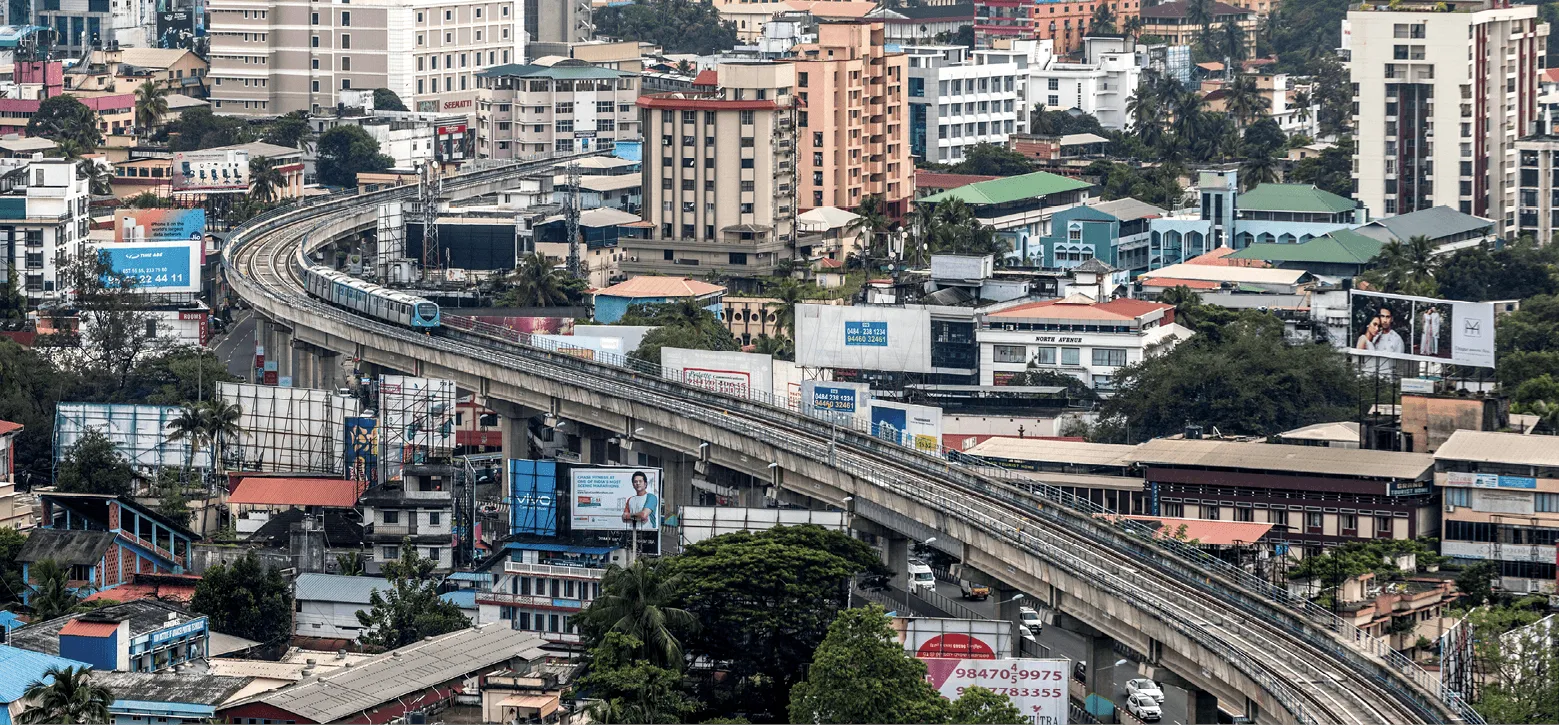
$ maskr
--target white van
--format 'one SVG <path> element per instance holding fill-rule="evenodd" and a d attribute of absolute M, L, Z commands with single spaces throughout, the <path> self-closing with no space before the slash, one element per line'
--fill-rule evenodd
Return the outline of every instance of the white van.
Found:
<path fill-rule="evenodd" d="M 910 591 L 925 590 L 935 591 L 936 582 L 931 567 L 922 560 L 911 558 L 908 563 L 908 576 Z"/>

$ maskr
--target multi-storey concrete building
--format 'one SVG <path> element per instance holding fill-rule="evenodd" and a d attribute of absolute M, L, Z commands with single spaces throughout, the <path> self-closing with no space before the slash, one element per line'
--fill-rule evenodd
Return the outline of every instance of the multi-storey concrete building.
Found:
<path fill-rule="evenodd" d="M 79 250 L 81 241 L 87 238 L 90 226 L 89 203 L 89 182 L 77 173 L 78 162 L 69 159 L 0 159 L 0 284 L 14 271 L 28 301 L 36 303 L 62 296 L 57 273 L 67 257 Z"/>
<path fill-rule="evenodd" d="M 1555 592 L 1555 544 L 1559 542 L 1559 447 L 1540 437 L 1506 433 L 1458 430 L 1434 453 L 1436 485 L 1442 489 L 1444 504 L 1442 554 L 1464 562 L 1493 561 L 1499 566 L 1499 585 L 1514 592 Z"/>
<path fill-rule="evenodd" d="M 1501 235 L 1516 228 L 1516 141 L 1536 119 L 1537 86 L 1549 27 L 1537 20 L 1537 7 L 1452 1 L 1453 13 L 1436 10 L 1444 3 L 1414 3 L 1410 6 L 1350 11 L 1344 23 L 1343 44 L 1355 93 L 1355 196 L 1377 214 L 1391 216 L 1443 204 L 1494 221 Z"/>
<path fill-rule="evenodd" d="M 517 62 L 524 57 L 521 6 L 512 0 L 360 0 L 353 4 L 287 0 L 214 0 L 211 4 L 210 96 L 214 112 L 232 115 L 275 116 L 299 110 L 313 112 L 336 104 L 341 90 L 387 88 L 395 92 L 411 110 L 422 112 L 474 112 L 478 72 L 493 66 Z"/>
<path fill-rule="evenodd" d="M 1559 191 L 1559 137 L 1547 132 L 1551 126 L 1543 123 L 1544 132 L 1517 140 L 1515 145 L 1519 167 L 1516 172 L 1518 181 L 1516 226 L 1506 231 L 1519 236 L 1529 236 L 1543 244 L 1551 243 L 1559 226 L 1559 207 L 1555 196 Z"/>
<path fill-rule="evenodd" d="M 1086 37 L 1080 45 L 1083 56 L 1082 62 L 1064 62 L 1049 40 L 1012 42 L 1013 49 L 1026 51 L 1029 58 L 1025 100 L 1029 109 L 1040 106 L 1050 110 L 1066 110 L 1075 108 L 1096 117 L 1105 129 L 1125 130 L 1131 125 L 1126 109 L 1130 98 L 1135 92 L 1147 55 L 1145 46 L 1128 46 L 1124 37 Z"/>
<path fill-rule="evenodd" d="M 1169 45 L 1194 45 L 1202 31 L 1202 25 L 1191 18 L 1190 5 L 1187 0 L 1176 0 L 1139 9 L 1142 26 L 1139 36 L 1156 36 Z M 1246 32 L 1248 48 L 1253 41 L 1259 24 L 1257 13 L 1248 8 L 1233 5 L 1214 0 L 1207 11 L 1211 14 L 1211 30 L 1218 33 L 1226 23 L 1235 23 Z"/>
<path fill-rule="evenodd" d="M 648 239 L 619 240 L 626 252 L 620 266 L 624 273 L 704 274 L 712 270 L 738 277 L 766 276 L 793 256 L 792 238 L 796 213 L 796 104 L 797 66 L 787 63 L 721 64 L 717 70 L 719 91 L 649 95 L 638 99 L 645 139 L 643 150 L 643 216 L 650 226 Z"/>
<path fill-rule="evenodd" d="M 640 139 L 637 99 L 640 82 L 635 74 L 596 66 L 585 61 L 551 56 L 527 65 L 508 64 L 478 73 L 477 122 L 477 154 L 487 158 L 510 159 L 553 152 L 583 151 L 612 148 L 617 140 Z"/>
<path fill-rule="evenodd" d="M 967 147 L 983 142 L 1004 145 L 1009 135 L 1023 130 L 1022 120 L 1027 114 L 1019 98 L 1018 67 L 1014 62 L 992 62 L 987 51 L 972 51 L 962 46 L 912 46 L 906 48 L 908 59 L 909 142 L 911 156 L 935 163 L 956 163 L 963 158 Z"/>
<path fill-rule="evenodd" d="M 1093 19 L 1099 3 L 1091 0 L 1039 0 L 1031 6 L 1033 38 L 1053 41 L 1055 52 L 1060 55 L 1070 55 L 1082 49 L 1088 32 L 1094 25 Z M 1127 20 L 1137 18 L 1147 4 L 1136 0 L 1115 0 L 1109 3 L 1114 16 L 1114 24 L 1118 28 Z"/>
<path fill-rule="evenodd" d="M 913 194 L 913 170 L 906 127 L 908 108 L 904 88 L 909 63 L 902 52 L 887 52 L 882 22 L 819 22 L 817 43 L 794 47 L 795 93 L 802 103 L 797 122 L 800 138 L 800 205 L 803 210 L 825 206 L 856 208 L 869 196 L 880 196 L 890 217 L 903 215 Z"/>

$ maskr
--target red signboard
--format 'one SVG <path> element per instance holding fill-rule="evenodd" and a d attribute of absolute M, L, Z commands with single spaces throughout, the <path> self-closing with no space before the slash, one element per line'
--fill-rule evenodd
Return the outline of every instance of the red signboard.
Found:
<path fill-rule="evenodd" d="M 263 374 L 262 384 L 274 386 L 278 384 L 278 372 L 274 370 L 264 371 Z"/>

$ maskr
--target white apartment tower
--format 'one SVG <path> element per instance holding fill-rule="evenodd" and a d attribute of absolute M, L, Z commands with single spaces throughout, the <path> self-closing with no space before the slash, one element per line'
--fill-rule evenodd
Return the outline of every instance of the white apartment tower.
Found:
<path fill-rule="evenodd" d="M 1537 6 L 1514 6 L 1503 0 L 1484 2 L 1451 2 L 1448 11 L 1438 11 L 1427 1 L 1389 10 L 1384 4 L 1349 12 L 1343 26 L 1343 47 L 1354 89 L 1356 142 L 1355 164 L 1356 196 L 1377 216 L 1391 216 L 1443 205 L 1493 220 L 1501 235 L 1515 227 L 1517 158 L 1514 145 L 1536 121 L 1537 87 L 1545 53 L 1548 25 L 1537 21 Z"/>
<path fill-rule="evenodd" d="M 211 0 L 209 89 L 213 112 L 231 115 L 276 116 L 300 110 L 313 112 L 336 105 L 340 90 L 387 88 L 395 92 L 411 111 L 471 114 L 475 109 L 476 73 L 492 66 L 518 62 L 523 58 L 523 3 L 513 0 L 332 0 Z"/>

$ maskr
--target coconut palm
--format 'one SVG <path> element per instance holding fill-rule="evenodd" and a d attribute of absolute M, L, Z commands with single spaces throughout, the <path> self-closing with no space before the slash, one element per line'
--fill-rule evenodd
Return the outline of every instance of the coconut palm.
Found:
<path fill-rule="evenodd" d="M 278 197 L 279 192 L 286 184 L 285 177 L 277 166 L 274 160 L 269 157 L 260 156 L 250 160 L 249 165 L 251 194 L 258 200 L 267 203 L 274 202 Z"/>
<path fill-rule="evenodd" d="M 1089 33 L 1096 35 L 1112 35 L 1117 32 L 1116 17 L 1108 3 L 1100 2 L 1096 7 L 1090 22 Z"/>
<path fill-rule="evenodd" d="M 1241 75 L 1234 78 L 1225 88 L 1225 110 L 1235 121 L 1237 126 L 1243 126 L 1266 115 L 1267 101 L 1258 88 L 1255 78 L 1249 75 Z"/>
<path fill-rule="evenodd" d="M 205 433 L 207 442 L 212 447 L 212 463 L 214 468 L 220 472 L 223 468 L 223 462 L 226 445 L 240 435 L 242 430 L 240 423 L 242 411 L 239 406 L 220 397 L 214 397 L 204 402 L 206 425 Z"/>
<path fill-rule="evenodd" d="M 1125 35 L 1127 42 L 1127 48 L 1131 47 L 1143 28 L 1144 22 L 1140 16 L 1134 15 L 1123 20 L 1120 25 L 1121 32 Z"/>
<path fill-rule="evenodd" d="M 41 678 L 29 684 L 23 694 L 22 700 L 31 703 L 22 713 L 19 719 L 20 723 L 98 723 L 111 721 L 109 707 L 115 699 L 109 689 L 92 682 L 89 667 L 56 667 L 48 668 Z"/>
<path fill-rule="evenodd" d="M 854 210 L 858 217 L 850 222 L 845 228 L 846 233 L 853 231 L 859 231 L 862 237 L 860 257 L 865 268 L 871 269 L 873 260 L 888 258 L 888 250 L 879 247 L 886 238 L 886 234 L 891 226 L 891 221 L 884 212 L 882 198 L 874 194 L 863 198 L 859 206 Z"/>
<path fill-rule="evenodd" d="M 192 467 L 194 457 L 204 444 L 206 432 L 205 413 L 201 405 L 186 403 L 181 406 L 177 415 L 168 423 L 167 438 L 168 442 L 186 441 L 189 446 L 186 458 L 186 468 Z"/>
<path fill-rule="evenodd" d="M 1245 31 L 1232 19 L 1225 22 L 1222 29 L 1222 49 L 1231 64 L 1236 63 L 1245 59 L 1247 48 Z"/>
<path fill-rule="evenodd" d="M 1139 83 L 1135 93 L 1128 101 L 1127 112 L 1132 121 L 1132 128 L 1139 140 L 1148 148 L 1156 148 L 1161 141 L 1164 131 L 1162 98 L 1159 94 L 1157 84 L 1153 78 L 1144 77 Z"/>
<path fill-rule="evenodd" d="M 776 301 L 766 303 L 765 307 L 775 312 L 775 327 L 777 332 L 783 331 L 793 336 L 795 332 L 794 327 L 796 305 L 805 301 L 807 297 L 802 287 L 793 280 L 784 278 L 774 289 L 772 295 Z"/>
<path fill-rule="evenodd" d="M 1425 235 L 1415 235 L 1405 242 L 1399 239 L 1393 239 L 1385 244 L 1373 261 L 1374 268 L 1365 274 L 1366 278 L 1386 292 L 1433 297 L 1437 292 L 1437 284 L 1434 276 L 1440 261 L 1434 255 L 1435 247 Z"/>
<path fill-rule="evenodd" d="M 1279 178 L 1277 158 L 1263 154 L 1247 158 L 1240 164 L 1240 180 L 1248 189 L 1261 184 L 1278 182 Z"/>
<path fill-rule="evenodd" d="M 602 594 L 589 607 L 611 631 L 617 631 L 637 639 L 642 645 L 644 658 L 657 666 L 681 669 L 684 663 L 681 643 L 676 636 L 677 631 L 690 632 L 698 626 L 696 618 L 685 610 L 669 606 L 676 596 L 679 577 L 671 574 L 663 559 L 640 559 L 627 568 L 614 564 L 609 566 L 602 579 Z"/>
<path fill-rule="evenodd" d="M 1186 11 L 1186 19 L 1193 24 L 1205 29 L 1209 27 L 1213 20 L 1213 0 L 1188 0 Z"/>
<path fill-rule="evenodd" d="M 135 93 L 134 112 L 135 123 L 140 136 L 149 136 L 161 123 L 163 118 L 169 111 L 166 89 L 150 79 L 137 86 Z"/>
<path fill-rule="evenodd" d="M 1196 125 L 1206 100 L 1196 91 L 1187 90 L 1177 92 L 1170 98 L 1169 109 L 1172 113 L 1171 128 L 1175 136 L 1188 142 L 1195 136 Z"/>
<path fill-rule="evenodd" d="M 538 253 L 534 253 L 526 256 L 509 280 L 509 286 L 501 299 L 506 306 L 525 307 L 545 307 L 566 305 L 569 300 L 567 292 L 564 288 L 563 276 L 549 257 Z"/>
<path fill-rule="evenodd" d="M 30 565 L 28 572 L 32 590 L 29 603 L 33 611 L 33 621 L 42 622 L 62 616 L 71 612 L 79 602 L 79 597 L 69 586 L 68 572 L 63 565 L 53 559 L 46 559 Z"/>
<path fill-rule="evenodd" d="M 112 186 L 113 174 L 111 168 L 106 164 L 93 159 L 84 159 L 78 162 L 77 171 L 78 178 L 88 180 L 91 195 L 104 196 L 113 195 Z"/>
<path fill-rule="evenodd" d="M 1305 91 L 1297 91 L 1293 96 L 1291 104 L 1294 110 L 1294 119 L 1302 124 L 1310 118 L 1310 109 L 1312 102 L 1309 94 Z"/>

